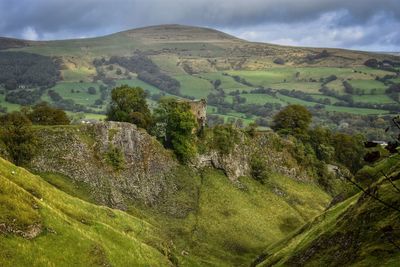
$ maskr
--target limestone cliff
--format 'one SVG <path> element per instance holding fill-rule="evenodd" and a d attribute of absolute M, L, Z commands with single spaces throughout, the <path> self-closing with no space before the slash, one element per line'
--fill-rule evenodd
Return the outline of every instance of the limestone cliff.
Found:
<path fill-rule="evenodd" d="M 229 153 L 224 153 L 215 149 L 209 149 L 204 153 L 200 154 L 193 164 L 197 167 L 203 167 L 208 166 L 223 170 L 229 179 L 234 182 L 241 176 L 251 176 L 251 161 L 256 158 L 262 160 L 271 172 L 273 172 L 288 176 L 296 180 L 306 181 L 310 180 L 310 175 L 307 171 L 307 168 L 301 166 L 293 156 L 291 152 L 295 146 L 292 141 L 283 139 L 273 132 L 263 133 L 251 138 L 241 132 L 238 142 Z"/>
<path fill-rule="evenodd" d="M 166 177 L 177 164 L 171 153 L 166 150 L 153 138 L 144 131 L 129 123 L 106 122 L 90 125 L 59 127 L 45 127 L 36 129 L 39 140 L 39 150 L 30 165 L 33 170 L 40 172 L 53 172 L 63 174 L 75 180 L 87 183 L 94 191 L 97 200 L 101 203 L 122 209 L 126 207 L 125 200 L 139 200 L 148 205 L 154 204 L 162 191 L 167 188 Z M 114 154 L 120 154 L 121 165 L 117 170 L 108 158 Z"/>
<path fill-rule="evenodd" d="M 176 169 L 179 165 L 172 152 L 167 150 L 153 137 L 143 130 L 138 128 L 133 124 L 117 122 L 103 122 L 95 124 L 72 126 L 36 127 L 36 131 L 39 141 L 39 148 L 29 167 L 36 172 L 44 172 L 59 173 L 69 177 L 75 181 L 88 184 L 94 196 L 98 202 L 115 208 L 124 209 L 133 201 L 138 201 L 151 206 L 179 190 L 176 180 Z M 251 161 L 255 158 L 261 159 L 271 172 L 287 176 L 299 181 L 310 181 L 310 176 L 305 169 L 295 160 L 290 152 L 293 145 L 290 141 L 284 140 L 273 133 L 264 134 L 251 138 L 241 132 L 238 142 L 229 153 L 223 153 L 217 149 L 210 147 L 204 151 L 191 163 L 194 170 L 199 170 L 205 167 L 210 167 L 222 170 L 232 182 L 240 186 L 238 178 L 242 176 L 251 176 Z"/>

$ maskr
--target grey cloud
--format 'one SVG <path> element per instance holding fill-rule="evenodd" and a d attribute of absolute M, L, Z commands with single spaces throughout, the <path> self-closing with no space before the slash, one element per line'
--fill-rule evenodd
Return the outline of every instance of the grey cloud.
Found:
<path fill-rule="evenodd" d="M 34 30 L 40 39 L 51 38 L 64 38 L 101 35 L 136 27 L 167 23 L 175 23 L 205 26 L 222 29 L 227 29 L 234 33 L 239 33 L 245 29 L 249 30 L 276 25 L 291 27 L 308 26 L 314 23 L 327 23 L 321 28 L 332 29 L 349 29 L 353 27 L 371 27 L 370 23 L 378 23 L 382 25 L 396 25 L 400 20 L 400 5 L 398 0 L 253 0 L 128 0 L 21 0 L 0 0 L 0 35 L 19 37 L 27 36 L 27 30 Z M 395 45 L 400 46 L 399 37 L 389 37 L 385 39 L 390 46 Z M 340 14 L 333 20 L 328 22 L 320 20 L 327 14 Z M 298 30 L 309 36 L 313 34 L 304 28 Z M 271 41 L 266 38 L 261 41 Z M 342 45 L 349 45 L 343 41 Z M 364 28 L 366 32 L 371 29 Z M 362 41 L 362 37 L 356 41 Z M 295 35 L 290 38 L 295 39 Z"/>

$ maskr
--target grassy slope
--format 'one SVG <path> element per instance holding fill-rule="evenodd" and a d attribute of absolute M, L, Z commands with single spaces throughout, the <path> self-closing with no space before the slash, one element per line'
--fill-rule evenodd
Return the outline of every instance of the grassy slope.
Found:
<path fill-rule="evenodd" d="M 15 230 L 25 231 L 31 225 L 41 225 L 42 233 L 33 239 L 29 240 L 18 235 L 0 233 L 0 266 L 71 266 L 75 265 L 86 266 L 120 266 L 127 265 L 136 266 L 141 265 L 164 266 L 168 265 L 168 260 L 156 247 L 161 244 L 157 229 L 144 221 L 120 211 L 93 205 L 58 190 L 40 178 L 23 169 L 13 165 L 0 158 L 0 204 L 0 222 L 10 226 Z"/>
<path fill-rule="evenodd" d="M 17 188 L 23 187 L 31 192 L 27 196 L 41 206 L 35 211 L 28 207 L 37 216 L 27 224 L 29 225 L 36 221 L 41 222 L 44 229 L 54 229 L 58 234 L 53 234 L 47 230 L 33 240 L 28 240 L 11 235 L 0 236 L 0 247 L 4 249 L 9 264 L 21 265 L 34 260 L 28 251 L 32 250 L 39 255 L 37 265 L 51 265 L 52 261 L 66 261 L 65 265 L 74 264 L 63 258 L 74 254 L 85 264 L 91 256 L 87 248 L 93 244 L 102 244 L 100 251 L 104 251 L 104 259 L 119 266 L 117 258 L 128 263 L 132 260 L 129 255 L 122 257 L 114 250 L 138 252 L 127 245 L 134 237 L 137 241 L 131 246 L 144 246 L 147 257 L 161 257 L 154 247 L 170 252 L 182 266 L 204 265 L 221 266 L 246 265 L 263 250 L 265 244 L 271 244 L 285 237 L 319 214 L 330 201 L 330 197 L 320 188 L 313 183 L 297 181 L 279 174 L 271 174 L 267 183 L 261 184 L 248 177 L 240 177 L 241 187 L 233 183 L 220 171 L 209 169 L 196 173 L 185 168 L 179 169 L 168 179 L 177 183 L 178 191 L 167 195 L 163 201 L 151 208 L 135 202 L 131 202 L 128 214 L 91 204 L 95 202 L 90 189 L 84 184 L 73 182 L 70 178 L 52 173 L 40 173 L 41 177 L 32 175 L 27 172 L 1 160 L 0 165 L 0 175 L 6 179 L 2 184 L 13 182 Z M 5 214 L 19 206 L 15 199 L 11 199 L 0 214 Z M 19 218 L 19 213 L 5 218 L 0 217 L 0 224 L 8 218 Z M 106 230 L 112 228 L 116 233 L 114 238 Z M 53 250 L 50 244 L 64 248 Z M 43 198 L 43 202 L 36 199 L 31 194 Z M 21 250 L 16 250 L 17 245 L 25 248 Z M 83 244 L 74 248 L 74 243 Z M 57 188 L 69 194 L 61 193 Z M 148 248 L 145 244 L 153 245 Z M 12 170 L 17 172 L 14 176 Z"/>
<path fill-rule="evenodd" d="M 218 171 L 207 169 L 200 176 L 183 169 L 176 172 L 176 179 L 181 189 L 177 194 L 169 196 L 165 202 L 152 209 L 133 202 L 128 212 L 135 217 L 154 225 L 171 245 L 167 247 L 182 266 L 201 266 L 205 264 L 215 266 L 236 266 L 247 265 L 257 254 L 261 252 L 265 244 L 271 244 L 285 237 L 290 233 L 317 215 L 329 201 L 330 197 L 315 185 L 293 181 L 292 179 L 278 175 L 273 175 L 267 184 L 261 185 L 252 179 L 241 177 L 242 189 L 231 183 L 224 174 Z M 48 182 L 73 196 L 93 202 L 84 185 L 74 183 L 67 177 L 47 173 L 41 175 Z M 187 217 L 167 215 L 161 210 L 170 209 L 188 209 L 193 209 Z M 170 204 L 177 201 L 180 205 L 175 207 Z M 276 190 L 284 192 L 284 196 L 278 194 Z M 183 250 L 188 255 L 182 255 Z"/>
<path fill-rule="evenodd" d="M 180 179 L 179 186 L 185 190 L 169 198 L 179 201 L 182 206 L 177 208 L 189 207 L 194 205 L 195 209 L 186 217 L 182 218 L 166 215 L 157 211 L 132 205 L 131 213 L 139 217 L 144 218 L 163 230 L 174 244 L 175 255 L 182 266 L 246 266 L 263 247 L 265 243 L 270 244 L 286 236 L 304 223 L 317 215 L 331 198 L 315 185 L 297 182 L 282 176 L 274 175 L 267 185 L 261 185 L 252 179 L 244 177 L 240 180 L 243 186 L 240 188 L 231 183 L 222 172 L 206 169 L 200 176 L 184 173 L 178 173 L 176 179 Z M 278 188 L 287 194 L 283 197 L 276 193 Z M 182 256 L 183 251 L 189 255 Z M 165 205 L 169 205 L 167 200 Z"/>
<path fill-rule="evenodd" d="M 400 259 L 400 251 L 388 240 L 388 236 L 383 233 L 383 229 L 389 226 L 395 229 L 391 238 L 398 241 L 400 223 L 398 219 L 400 213 L 385 206 L 363 193 L 359 193 L 329 209 L 312 222 L 301 229 L 291 236 L 267 248 L 264 258 L 260 266 L 290 266 L 294 264 L 312 266 L 337 266 L 341 265 L 370 266 L 397 266 Z M 387 182 L 379 182 L 378 197 L 396 207 L 400 200 L 400 194 Z M 368 167 L 368 172 L 374 173 L 383 169 L 388 175 L 398 175 L 400 165 L 398 160 L 388 159 L 381 162 L 372 167 Z M 395 184 L 400 187 L 400 181 L 396 180 Z"/>

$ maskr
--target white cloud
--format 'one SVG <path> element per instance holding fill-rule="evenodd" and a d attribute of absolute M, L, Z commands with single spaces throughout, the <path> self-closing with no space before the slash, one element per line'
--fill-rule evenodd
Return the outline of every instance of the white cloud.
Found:
<path fill-rule="evenodd" d="M 29 26 L 25 28 L 24 29 L 22 33 L 22 38 L 28 40 L 37 40 L 39 39 L 39 35 L 38 34 L 34 28 L 30 26 Z"/>
<path fill-rule="evenodd" d="M 262 24 L 250 27 L 243 27 L 236 29 L 222 29 L 229 33 L 250 41 L 273 43 L 282 45 L 315 47 L 330 47 L 374 51 L 399 51 L 400 48 L 395 38 L 400 38 L 399 33 L 397 29 L 400 28 L 400 22 L 394 21 L 389 21 L 382 17 L 376 17 L 372 20 L 362 25 L 341 24 L 348 14 L 344 9 L 340 11 L 332 12 L 323 14 L 311 21 L 294 23 L 270 23 Z"/>

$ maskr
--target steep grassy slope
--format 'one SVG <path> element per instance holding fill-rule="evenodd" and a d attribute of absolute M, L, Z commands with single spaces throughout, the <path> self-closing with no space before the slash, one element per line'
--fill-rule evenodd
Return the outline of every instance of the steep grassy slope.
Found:
<path fill-rule="evenodd" d="M 384 205 L 365 193 L 359 193 L 340 203 L 330 208 L 312 222 L 299 230 L 291 236 L 267 248 L 264 255 L 260 256 L 255 262 L 262 266 L 385 266 L 398 266 L 400 259 L 400 249 L 398 240 L 400 236 L 400 211 L 398 211 L 400 202 L 400 191 L 394 187 L 399 188 L 400 184 L 399 176 L 400 164 L 398 158 L 393 158 L 382 161 L 363 173 L 376 173 L 381 175 L 380 170 L 387 174 L 393 181 L 394 186 L 383 177 L 372 186 L 371 193 L 395 208 L 394 209 Z"/>
<path fill-rule="evenodd" d="M 29 240 L 11 234 L 1 235 L 1 246 L 9 249 L 4 250 L 9 259 L 4 262 L 17 263 L 19 259 L 29 262 L 28 248 L 41 254 L 40 249 L 44 250 L 43 261 L 54 254 L 66 255 L 79 254 L 78 259 L 91 258 L 87 254 L 88 241 L 78 239 L 73 233 L 77 232 L 103 247 L 104 260 L 121 265 L 115 258 L 120 258 L 121 262 L 130 263 L 130 256 L 126 259 L 113 250 L 140 253 L 138 249 L 132 249 L 125 243 L 135 237 L 134 247 L 141 245 L 149 249 L 144 252 L 153 261 L 148 265 L 157 266 L 159 257 L 167 263 L 167 259 L 182 266 L 246 266 L 262 251 L 266 244 L 272 244 L 284 238 L 322 212 L 331 200 L 331 196 L 325 192 L 308 176 L 306 166 L 300 166 L 288 151 L 289 143 L 274 134 L 247 140 L 252 144 L 244 144 L 225 158 L 211 159 L 220 170 L 199 165 L 195 168 L 179 165 L 170 154 L 144 132 L 129 124 L 109 122 L 96 125 L 35 127 L 41 146 L 36 157 L 30 165 L 41 177 L 32 175 L 2 160 L 0 175 L 26 189 L 27 201 L 21 196 L 7 200 L 1 214 L 12 214 L 6 218 L 0 217 L 0 223 L 8 223 L 15 218 L 21 218 L 23 228 L 33 224 L 41 230 L 35 238 Z M 242 155 L 254 145 L 258 152 L 271 168 L 268 180 L 263 184 L 250 177 L 243 170 L 243 176 L 225 176 L 238 168 L 244 170 L 248 168 Z M 125 169 L 114 170 L 104 157 L 110 146 L 121 151 L 125 160 Z M 28 215 L 12 213 L 22 200 Z M 52 252 L 49 246 L 52 242 L 64 248 L 62 254 L 58 248 Z M 104 205 L 124 209 L 126 213 L 108 208 L 95 205 Z M 31 208 L 30 199 L 39 205 L 37 209 Z M 13 248 L 20 245 L 27 248 L 21 252 Z M 82 243 L 82 247 L 71 247 L 71 243 Z M 117 232 L 115 237 L 110 233 L 107 229 Z M 259 140 L 263 143 L 261 148 L 258 144 Z"/>
<path fill-rule="evenodd" d="M 94 205 L 68 195 L 48 184 L 38 176 L 33 175 L 24 169 L 19 168 L 0 158 L 0 266 L 124 266 L 128 265 L 133 266 L 166 266 L 171 265 L 167 257 L 162 254 L 163 248 L 158 229 L 145 221 L 129 215 L 121 211 Z"/>

